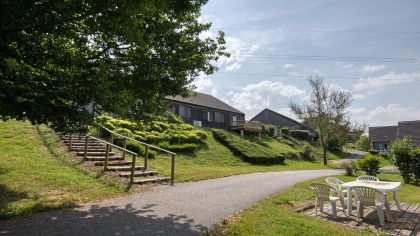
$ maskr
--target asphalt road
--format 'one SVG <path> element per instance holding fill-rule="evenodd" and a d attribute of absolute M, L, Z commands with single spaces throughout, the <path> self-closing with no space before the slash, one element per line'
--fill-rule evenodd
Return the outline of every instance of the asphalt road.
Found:
<path fill-rule="evenodd" d="M 160 185 L 145 192 L 141 192 L 127 196 L 110 199 L 93 204 L 89 204 L 69 210 L 54 211 L 37 214 L 31 217 L 16 219 L 0 223 L 0 235 L 132 235 L 196 235 L 215 224 L 221 219 L 250 206 L 257 201 L 282 190 L 289 186 L 299 182 L 322 176 L 338 174 L 340 170 L 304 170 L 300 171 L 270 172 L 248 174 L 195 182 L 179 183 L 173 186 L 167 185 Z"/>

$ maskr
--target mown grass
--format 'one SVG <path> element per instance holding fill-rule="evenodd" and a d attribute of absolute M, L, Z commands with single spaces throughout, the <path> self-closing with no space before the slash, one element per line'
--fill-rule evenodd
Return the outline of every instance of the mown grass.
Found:
<path fill-rule="evenodd" d="M 325 177 L 319 178 L 297 184 L 279 193 L 257 203 L 233 217 L 223 220 L 221 224 L 221 229 L 218 229 L 215 234 L 238 235 L 377 235 L 382 233 L 378 231 L 361 230 L 350 228 L 345 228 L 341 225 L 325 221 L 300 213 L 293 212 L 292 208 L 298 208 L 314 201 L 315 195 L 313 191 L 308 188 L 310 184 L 316 182 L 324 182 Z M 401 202 L 420 203 L 420 187 L 415 185 L 410 185 L 406 184 L 398 191 Z M 384 181 L 402 181 L 402 178 L 396 174 L 381 174 L 377 177 Z M 340 176 L 336 176 L 344 181 L 353 181 L 356 177 Z"/>
<path fill-rule="evenodd" d="M 83 202 L 115 196 L 127 192 L 126 187 L 96 173 L 81 168 L 71 162 L 65 151 L 60 149 L 60 145 L 54 137 L 52 131 L 44 127 L 37 128 L 27 122 L 10 121 L 0 123 L 0 219 L 15 217 L 52 209 L 71 207 Z"/>
<path fill-rule="evenodd" d="M 192 154 L 180 154 L 176 156 L 176 161 L 175 178 L 177 182 L 192 181 L 242 174 L 257 172 L 278 171 L 294 170 L 313 169 L 325 169 L 330 167 L 323 165 L 321 160 L 318 158 L 314 161 L 302 161 L 286 159 L 283 164 L 257 164 L 247 163 L 237 156 L 236 156 L 226 147 L 214 139 L 213 135 L 209 135 L 209 138 L 199 147 L 197 151 Z M 149 163 L 151 167 L 168 176 L 170 173 L 170 156 L 159 155 L 154 159 L 150 159 Z M 271 142 L 276 142 L 275 140 Z"/>

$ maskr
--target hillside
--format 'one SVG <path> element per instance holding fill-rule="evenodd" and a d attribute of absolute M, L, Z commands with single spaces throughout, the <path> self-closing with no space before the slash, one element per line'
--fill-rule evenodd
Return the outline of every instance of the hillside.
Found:
<path fill-rule="evenodd" d="M 79 203 L 115 196 L 126 192 L 125 187 L 114 181 L 101 176 L 97 173 L 81 168 L 70 161 L 70 158 L 66 151 L 62 149 L 61 145 L 56 139 L 53 132 L 44 126 L 36 127 L 27 122 L 12 121 L 0 122 L 0 219 L 9 218 L 52 209 L 71 207 Z"/>

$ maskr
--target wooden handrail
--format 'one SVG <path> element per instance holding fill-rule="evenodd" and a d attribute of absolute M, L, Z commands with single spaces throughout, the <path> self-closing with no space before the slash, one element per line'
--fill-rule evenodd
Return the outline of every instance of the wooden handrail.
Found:
<path fill-rule="evenodd" d="M 132 138 L 126 136 L 115 132 L 99 124 L 96 124 L 100 127 L 104 129 L 112 134 L 116 135 L 129 140 L 136 142 L 145 146 L 148 146 L 149 148 L 153 148 L 153 149 L 168 153 L 169 154 L 175 154 L 176 156 L 176 153 L 170 151 L 153 145 L 142 142 Z"/>
<path fill-rule="evenodd" d="M 87 135 L 88 137 L 101 142 L 116 148 L 120 150 L 137 156 L 138 154 L 127 149 L 123 148 L 119 146 L 106 141 L 92 136 L 91 135 Z"/>

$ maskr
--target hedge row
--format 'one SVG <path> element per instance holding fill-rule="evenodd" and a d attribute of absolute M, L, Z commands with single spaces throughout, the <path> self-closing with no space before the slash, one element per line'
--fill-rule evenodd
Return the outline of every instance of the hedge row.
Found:
<path fill-rule="evenodd" d="M 283 155 L 276 153 L 270 149 L 261 145 L 242 138 L 238 135 L 224 130 L 216 129 L 212 129 L 214 138 L 226 146 L 233 152 L 237 155 L 243 158 L 245 161 L 254 163 L 259 164 L 283 163 L 285 159 Z"/>

